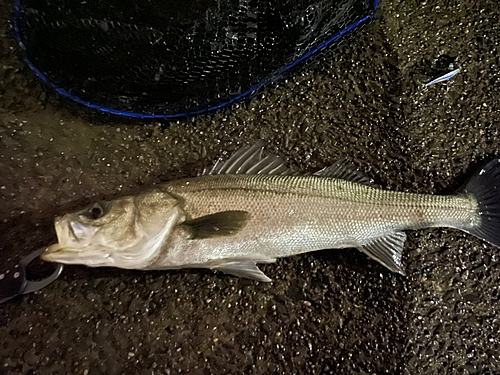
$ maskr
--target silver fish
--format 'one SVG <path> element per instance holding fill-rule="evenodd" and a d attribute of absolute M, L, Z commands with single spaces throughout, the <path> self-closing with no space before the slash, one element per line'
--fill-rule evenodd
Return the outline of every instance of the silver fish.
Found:
<path fill-rule="evenodd" d="M 436 78 L 425 84 L 425 87 L 428 87 L 437 83 L 440 83 L 448 80 L 455 76 L 456 74 L 460 72 L 460 69 L 458 68 L 444 74 Z"/>
<path fill-rule="evenodd" d="M 386 191 L 369 186 L 370 181 L 347 162 L 341 162 L 310 175 L 298 175 L 291 172 L 280 158 L 272 155 L 264 156 L 262 145 L 258 144 L 238 151 L 225 163 L 218 162 L 211 170 L 198 177 L 188 178 L 161 184 L 136 196 L 126 196 L 112 201 L 98 202 L 81 211 L 56 218 L 55 223 L 58 243 L 50 246 L 42 256 L 44 260 L 72 264 L 82 264 L 93 267 L 102 266 L 149 270 L 195 267 L 212 269 L 261 281 L 271 281 L 255 264 L 273 262 L 278 258 L 324 249 L 345 248 L 357 248 L 392 271 L 404 273 L 401 260 L 403 247 L 406 237 L 404 230 L 432 227 L 451 227 L 470 233 L 496 246 L 500 246 L 500 159 L 495 159 L 474 175 L 463 191 L 456 195 L 437 196 Z"/>

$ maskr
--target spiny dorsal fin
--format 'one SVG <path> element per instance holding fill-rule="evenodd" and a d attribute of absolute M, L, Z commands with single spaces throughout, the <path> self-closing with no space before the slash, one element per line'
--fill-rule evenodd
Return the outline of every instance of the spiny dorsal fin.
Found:
<path fill-rule="evenodd" d="M 246 224 L 250 216 L 248 212 L 244 211 L 226 211 L 200 217 L 195 219 L 185 221 L 181 224 L 190 234 L 192 239 L 202 239 L 223 236 L 230 236 L 235 234 L 241 230 Z"/>
<path fill-rule="evenodd" d="M 367 244 L 358 249 L 363 252 L 373 259 L 377 261 L 392 271 L 405 275 L 402 263 L 402 254 L 404 243 L 406 239 L 406 234 L 403 232 L 397 232 L 386 236 L 373 239 Z"/>
<path fill-rule="evenodd" d="M 371 186 L 373 184 L 373 180 L 368 176 L 359 170 L 359 166 L 356 165 L 353 161 L 346 158 L 347 159 L 340 160 L 334 164 L 328 167 L 326 167 L 314 173 L 313 175 L 317 176 L 334 178 L 341 179 L 357 183 Z"/>
<path fill-rule="evenodd" d="M 275 155 L 271 155 L 263 156 L 263 152 L 264 146 L 262 142 L 258 142 L 252 146 L 244 146 L 233 154 L 225 163 L 220 158 L 210 170 L 206 169 L 201 175 L 233 174 L 250 174 L 287 175 L 292 174 L 292 171 L 287 168 L 283 159 Z"/>

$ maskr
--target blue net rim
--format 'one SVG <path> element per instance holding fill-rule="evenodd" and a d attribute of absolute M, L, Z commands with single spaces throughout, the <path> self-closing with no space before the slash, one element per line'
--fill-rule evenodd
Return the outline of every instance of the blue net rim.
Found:
<path fill-rule="evenodd" d="M 291 63 L 281 68 L 271 76 L 265 79 L 243 92 L 220 104 L 199 110 L 182 112 L 170 114 L 151 114 L 128 111 L 124 111 L 113 108 L 108 108 L 85 100 L 56 85 L 41 71 L 32 62 L 27 56 L 25 47 L 22 41 L 19 22 L 21 5 L 21 0 L 15 0 L 14 4 L 13 19 L 13 26 L 16 42 L 23 53 L 23 59 L 29 68 L 33 71 L 36 76 L 50 88 L 60 95 L 74 102 L 102 113 L 144 120 L 159 119 L 176 119 L 184 117 L 190 117 L 207 113 L 212 112 L 235 103 L 239 101 L 260 89 L 287 71 L 324 49 L 343 36 L 363 24 L 373 16 L 374 11 L 352 23 L 339 32 L 317 46 L 311 49 L 299 57 Z M 378 8 L 379 0 L 374 0 L 373 5 L 375 11 Z"/>

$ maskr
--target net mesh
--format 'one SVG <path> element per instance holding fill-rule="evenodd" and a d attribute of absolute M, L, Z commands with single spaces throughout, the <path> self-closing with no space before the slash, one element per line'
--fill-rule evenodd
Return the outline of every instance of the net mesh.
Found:
<path fill-rule="evenodd" d="M 38 76 L 62 95 L 93 108 L 108 112 L 135 117 L 173 117 L 215 109 L 244 97 L 270 81 L 289 68 L 325 46 L 337 42 L 341 36 L 366 20 L 377 5 L 371 0 L 268 0 L 140 0 L 67 0 L 63 1 L 16 0 L 14 16 L 14 29 L 27 63 Z"/>

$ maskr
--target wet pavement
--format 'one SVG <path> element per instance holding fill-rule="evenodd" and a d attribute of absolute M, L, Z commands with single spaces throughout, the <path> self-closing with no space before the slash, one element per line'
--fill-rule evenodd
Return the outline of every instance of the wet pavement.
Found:
<path fill-rule="evenodd" d="M 194 175 L 241 145 L 263 139 L 268 149 L 287 158 L 292 166 L 310 173 L 347 156 L 364 161 L 383 189 L 447 195 L 456 191 L 479 164 L 500 155 L 500 9 L 495 1 L 382 1 L 376 19 L 339 48 L 301 66 L 251 100 L 211 115 L 168 123 L 143 123 L 100 115 L 71 104 L 46 91 L 20 60 L 13 41 L 8 6 L 1 4 L 0 73 L 0 251 L 3 259 L 24 255 L 56 240 L 52 225 L 53 217 L 97 199 L 132 193 L 162 181 Z M 500 263 L 497 249 L 457 230 L 436 228 L 409 232 L 404 254 L 407 277 L 391 273 L 356 250 L 325 251 L 288 258 L 261 268 L 274 282 L 265 284 L 204 270 L 147 272 L 67 266 L 60 278 L 45 289 L 0 305 L 0 374 L 164 374 L 183 373 L 206 374 L 366 374 L 494 374 L 500 372 Z M 449 81 L 424 89 L 439 56 L 452 56 L 461 71 Z"/>

